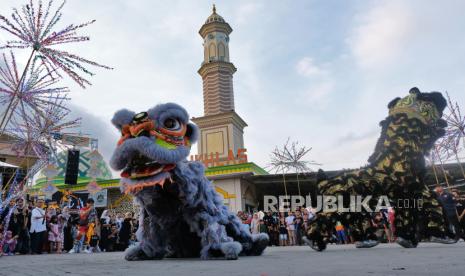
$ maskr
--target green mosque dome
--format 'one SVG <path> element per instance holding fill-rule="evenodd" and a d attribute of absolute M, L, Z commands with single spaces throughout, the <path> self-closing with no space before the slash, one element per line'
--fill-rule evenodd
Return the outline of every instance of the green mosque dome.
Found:
<path fill-rule="evenodd" d="M 92 178 L 89 174 L 91 169 L 90 156 L 91 151 L 87 150 L 81 150 L 79 160 L 78 184 L 79 183 L 89 182 Z M 58 175 L 54 179 L 53 184 L 63 184 L 65 178 L 67 159 L 67 151 L 57 153 L 57 163 Z M 99 162 L 97 166 L 101 174 L 97 177 L 97 180 L 108 180 L 113 178 L 111 171 L 106 163 L 103 159 Z M 37 185 L 41 185 L 46 183 L 46 179 L 42 171 L 41 171 L 35 183 Z"/>

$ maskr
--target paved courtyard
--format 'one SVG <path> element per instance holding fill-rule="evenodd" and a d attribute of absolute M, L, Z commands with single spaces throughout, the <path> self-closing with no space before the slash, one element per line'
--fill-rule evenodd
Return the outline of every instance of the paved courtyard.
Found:
<path fill-rule="evenodd" d="M 29 275 L 90 275 L 94 276 L 117 275 L 131 276 L 136 275 L 166 276 L 185 275 L 193 276 L 198 275 L 208 276 L 215 275 L 277 276 L 304 275 L 442 275 L 446 276 L 465 275 L 465 243 L 461 242 L 453 245 L 421 244 L 417 249 L 404 249 L 394 244 L 384 244 L 371 249 L 356 249 L 352 246 L 329 246 L 328 250 L 322 253 L 316 252 L 305 246 L 299 247 L 278 247 L 268 248 L 262 257 L 243 257 L 236 261 L 215 260 L 209 261 L 201 261 L 197 259 L 169 259 L 158 261 L 127 262 L 123 260 L 122 253 L 104 253 L 98 254 L 22 256 L 0 257 L 0 275 L 10 276 Z"/>

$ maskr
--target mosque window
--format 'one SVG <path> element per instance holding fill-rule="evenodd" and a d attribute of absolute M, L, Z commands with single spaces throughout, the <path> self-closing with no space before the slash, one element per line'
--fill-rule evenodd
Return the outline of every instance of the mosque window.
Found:
<path fill-rule="evenodd" d="M 225 47 L 223 43 L 219 43 L 218 48 L 218 56 L 221 58 L 219 59 L 224 59 L 225 55 Z"/>
<path fill-rule="evenodd" d="M 212 43 L 211 45 L 210 43 L 209 50 L 209 55 L 210 59 L 214 58 L 216 55 L 216 48 L 214 43 Z"/>
<path fill-rule="evenodd" d="M 204 60 L 207 60 L 209 57 L 208 49 L 206 48 L 204 48 Z"/>

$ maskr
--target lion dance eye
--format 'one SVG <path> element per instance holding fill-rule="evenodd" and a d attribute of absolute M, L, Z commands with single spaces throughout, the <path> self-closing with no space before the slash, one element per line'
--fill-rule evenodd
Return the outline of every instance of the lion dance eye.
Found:
<path fill-rule="evenodd" d="M 179 129 L 181 125 L 178 120 L 177 120 L 173 118 L 167 118 L 163 123 L 164 128 L 171 130 L 177 130 Z"/>

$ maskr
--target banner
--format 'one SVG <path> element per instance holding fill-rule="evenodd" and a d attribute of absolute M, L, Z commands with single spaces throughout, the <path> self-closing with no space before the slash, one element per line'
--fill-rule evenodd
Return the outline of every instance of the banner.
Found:
<path fill-rule="evenodd" d="M 62 143 L 66 145 L 70 145 L 78 147 L 89 147 L 91 142 L 91 137 L 72 135 L 68 134 L 64 134 L 61 139 Z"/>
<path fill-rule="evenodd" d="M 107 189 L 102 189 L 102 190 L 97 192 L 94 194 L 89 194 L 89 197 L 93 198 L 95 203 L 94 204 L 95 207 L 107 207 Z"/>

